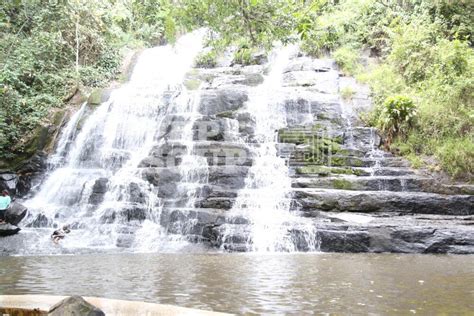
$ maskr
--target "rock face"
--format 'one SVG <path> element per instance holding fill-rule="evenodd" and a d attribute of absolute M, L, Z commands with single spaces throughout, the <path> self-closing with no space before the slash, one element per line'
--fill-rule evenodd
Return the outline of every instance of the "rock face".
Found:
<path fill-rule="evenodd" d="M 3 174 L 0 167 L 0 191 L 7 190 L 13 195 L 20 197 L 24 196 L 29 192 L 36 177 L 39 177 L 46 168 L 46 154 L 43 152 L 38 152 L 29 159 L 25 161 L 20 165 L 15 167 L 15 172 L 9 171 L 4 171 Z"/>
<path fill-rule="evenodd" d="M 76 316 L 105 316 L 105 313 L 103 311 L 84 300 L 81 296 L 72 296 L 67 298 L 66 298 L 59 302 L 50 309 L 48 315 L 53 316 L 73 315 Z"/>
<path fill-rule="evenodd" d="M 467 253 L 474 253 L 474 231 L 470 228 L 474 223 L 474 205 L 473 186 L 442 183 L 425 170 L 413 170 L 407 161 L 382 150 L 383 140 L 374 128 L 363 127 L 358 114 L 371 108 L 368 88 L 357 84 L 354 79 L 342 76 L 332 60 L 316 60 L 305 57 L 295 57 L 286 68 L 281 89 L 281 99 L 284 105 L 288 126 L 278 132 L 279 143 L 278 148 L 279 155 L 287 160 L 292 181 L 292 206 L 290 211 L 309 220 L 315 228 L 313 240 L 321 251 L 330 252 Z M 242 141 L 235 143 L 238 138 L 248 144 L 254 143 L 255 122 L 251 113 L 246 111 L 245 104 L 253 84 L 246 85 L 244 78 L 260 76 L 262 68 L 243 67 L 233 71 L 229 67 L 197 70 L 194 76 L 205 80 L 199 111 L 201 115 L 194 129 L 194 150 L 199 156 L 207 158 L 206 184 L 196 189 L 192 203 L 178 192 L 183 183 L 179 159 L 171 160 L 165 147 L 156 148 L 143 162 L 143 178 L 159 188 L 159 196 L 166 198 L 160 223 L 171 234 L 185 235 L 191 241 L 207 243 L 211 246 L 230 251 L 247 251 L 251 232 L 251 224 L 247 218 L 229 215 L 254 159 Z M 288 229 L 297 250 L 306 252 L 310 247 L 301 226 L 288 222 Z M 185 146 L 165 130 L 173 130 L 172 122 L 180 121 L 175 117 L 162 133 L 173 150 L 184 150 Z M 232 150 L 247 158 L 232 160 L 218 154 L 221 150 L 227 153 Z M 351 89 L 353 93 L 350 99 L 343 99 L 340 94 L 341 89 Z"/>
<path fill-rule="evenodd" d="M 17 233 L 21 230 L 20 228 L 14 225 L 7 223 L 2 223 L 4 224 L 0 224 L 0 236 L 9 236 L 13 235 Z"/>
<path fill-rule="evenodd" d="M 18 233 L 21 229 L 17 226 L 20 222 L 27 214 L 27 208 L 21 204 L 16 202 L 12 202 L 10 206 L 5 212 L 5 222 L 7 223 L 0 224 L 0 236 L 10 236 Z"/>
<path fill-rule="evenodd" d="M 14 201 L 6 211 L 5 214 L 5 221 L 13 225 L 18 225 L 22 219 L 26 216 L 27 212 L 27 208 L 21 204 Z"/>

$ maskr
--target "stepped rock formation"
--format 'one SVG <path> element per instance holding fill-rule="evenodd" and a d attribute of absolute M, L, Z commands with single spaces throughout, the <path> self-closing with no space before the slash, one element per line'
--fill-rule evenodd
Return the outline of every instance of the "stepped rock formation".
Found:
<path fill-rule="evenodd" d="M 196 243 L 228 251 L 309 251 L 356 252 L 474 253 L 474 186 L 444 183 L 424 170 L 413 170 L 407 161 L 382 150 L 382 139 L 375 129 L 363 126 L 359 114 L 372 108 L 368 89 L 340 73 L 333 60 L 302 57 L 295 51 L 287 51 L 282 58 L 281 52 L 264 65 L 242 66 L 225 64 L 213 69 L 187 69 L 182 86 L 177 85 L 179 75 L 170 84 L 165 77 L 131 81 L 131 86 L 113 94 L 83 123 L 80 131 L 67 134 L 69 153 L 58 154 L 46 191 L 28 202 L 32 213 L 28 219 L 29 229 L 50 228 L 63 222 L 69 222 L 74 231 L 67 238 L 78 244 L 75 249 L 128 248 L 132 251 L 179 250 L 182 244 Z M 340 91 L 351 91 L 351 96 L 344 100 Z M 146 71 L 147 65 L 138 62 L 139 71 Z"/>
<path fill-rule="evenodd" d="M 424 170 L 415 170 L 409 167 L 409 162 L 381 150 L 381 138 L 373 128 L 364 127 L 358 117 L 360 112 L 371 110 L 369 91 L 351 78 L 342 76 L 332 60 L 314 60 L 303 56 L 291 60 L 284 71 L 283 84 L 280 91 L 286 114 L 287 127 L 279 131 L 279 155 L 287 159 L 292 183 L 292 212 L 300 216 L 310 218 L 316 230 L 315 238 L 320 251 L 351 252 L 388 252 L 473 253 L 474 245 L 474 206 L 473 186 L 444 184 Z M 226 218 L 226 210 L 232 206 L 238 193 L 237 186 L 222 186 L 230 176 L 233 180 L 233 184 L 242 183 L 247 167 L 241 167 L 242 171 L 236 174 L 234 166 L 227 165 L 219 170 L 209 183 L 210 187 L 193 210 L 173 209 L 171 223 L 184 217 L 197 218 L 197 225 L 189 231 L 200 232 L 203 225 L 203 234 L 215 246 L 231 250 L 244 250 L 249 238 L 250 224 L 246 219 Z M 257 67 L 245 67 L 237 71 L 225 68 L 199 72 L 208 80 L 209 90 L 222 88 L 218 83 L 242 81 L 253 71 L 258 71 Z M 219 112 L 215 110 L 216 120 L 229 119 L 239 121 L 240 133 L 245 132 L 252 123 L 251 119 L 241 122 L 239 118 L 252 116 L 242 110 L 244 105 L 230 109 L 223 101 Z M 288 223 L 287 230 L 291 232 L 298 251 L 308 250 L 308 242 L 298 227 Z M 351 89 L 353 94 L 350 100 L 343 99 L 340 93 L 342 89 Z M 232 234 L 228 236 L 228 225 L 233 226 Z M 252 133 L 244 135 L 252 142 Z M 229 146 L 227 142 L 221 141 L 221 147 Z"/>

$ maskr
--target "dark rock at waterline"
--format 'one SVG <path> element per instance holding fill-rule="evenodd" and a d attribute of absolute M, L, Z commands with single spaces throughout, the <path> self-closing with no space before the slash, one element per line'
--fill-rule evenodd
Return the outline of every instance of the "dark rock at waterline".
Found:
<path fill-rule="evenodd" d="M 43 227 L 48 227 L 52 225 L 52 222 L 45 214 L 41 213 L 40 213 L 36 215 L 36 217 L 30 223 L 25 226 L 30 227 L 36 227 L 34 228 Z"/>
<path fill-rule="evenodd" d="M 100 223 L 113 223 L 117 220 L 127 223 L 133 221 L 142 221 L 148 218 L 148 208 L 144 205 L 133 203 L 129 203 L 131 204 L 127 205 L 120 209 L 106 209 L 102 214 L 100 218 Z"/>
<path fill-rule="evenodd" d="M 104 196 L 107 191 L 107 185 L 109 180 L 106 178 L 100 178 L 95 181 L 95 182 L 92 188 L 92 192 L 89 198 L 89 203 L 95 205 L 96 205 L 100 204 L 103 200 Z"/>
<path fill-rule="evenodd" d="M 64 299 L 56 304 L 49 310 L 48 315 L 53 316 L 73 315 L 78 316 L 105 316 L 104 312 L 98 308 L 84 300 L 81 296 L 72 296 Z"/>
<path fill-rule="evenodd" d="M 17 233 L 21 230 L 20 228 L 14 225 L 7 223 L 2 223 L 4 224 L 0 224 L 0 236 L 8 236 L 13 235 Z"/>
<path fill-rule="evenodd" d="M 317 235 L 321 251 L 328 252 L 343 252 L 347 253 L 362 252 L 368 252 L 415 253 L 442 253 L 465 254 L 474 253 L 474 234 L 466 229 L 455 229 L 443 228 L 432 226 L 422 227 L 418 226 L 408 227 L 377 226 L 367 227 L 357 227 L 349 225 L 342 229 L 334 227 L 326 227 L 318 230 Z"/>
<path fill-rule="evenodd" d="M 470 227 L 472 220 L 460 218 L 456 219 L 449 219 L 453 226 L 440 226 L 438 220 L 445 221 L 447 217 L 434 218 L 426 221 L 422 224 L 423 218 L 408 217 L 403 219 L 388 218 L 384 223 L 376 221 L 372 224 L 361 225 L 342 221 L 335 222 L 315 223 L 315 234 L 309 234 L 303 229 L 294 226 L 288 230 L 296 251 L 307 251 L 311 249 L 310 244 L 317 245 L 317 249 L 323 252 L 356 253 L 429 253 L 474 254 L 474 232 Z M 208 240 L 212 246 L 234 252 L 247 251 L 251 245 L 249 232 L 251 228 L 246 222 L 239 225 L 224 223 L 209 223 L 204 226 L 202 236 Z"/>
<path fill-rule="evenodd" d="M 13 225 L 16 225 L 26 216 L 27 212 L 27 208 L 21 204 L 16 202 L 13 202 L 10 206 L 5 212 L 5 221 Z"/>

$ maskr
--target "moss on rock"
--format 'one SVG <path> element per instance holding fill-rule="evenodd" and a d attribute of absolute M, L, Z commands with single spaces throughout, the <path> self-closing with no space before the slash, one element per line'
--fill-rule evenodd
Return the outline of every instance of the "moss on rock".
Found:
<path fill-rule="evenodd" d="M 200 87 L 201 83 L 201 81 L 197 79 L 186 79 L 184 82 L 184 86 L 189 90 L 196 90 Z"/>

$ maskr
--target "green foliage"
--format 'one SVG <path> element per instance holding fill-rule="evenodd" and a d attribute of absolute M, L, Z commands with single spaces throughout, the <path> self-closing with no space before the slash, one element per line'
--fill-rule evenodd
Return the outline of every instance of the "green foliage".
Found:
<path fill-rule="evenodd" d="M 358 61 L 359 59 L 360 53 L 356 50 L 352 48 L 347 46 L 343 46 L 334 51 L 332 55 L 338 65 L 346 75 L 354 75 L 357 71 L 359 67 Z"/>
<path fill-rule="evenodd" d="M 409 98 L 405 96 L 393 96 L 386 99 L 379 117 L 381 129 L 387 134 L 387 141 L 389 146 L 394 137 L 404 135 L 407 133 L 407 129 L 411 124 L 416 114 L 416 108 L 414 102 Z"/>
<path fill-rule="evenodd" d="M 72 2 L 31 0 L 27 1 L 5 0 L 0 8 L 0 102 L 0 158 L 11 158 L 25 151 L 28 142 L 39 125 L 49 120 L 48 114 L 55 108 L 61 107 L 74 90 L 80 85 L 92 87 L 104 86 L 117 75 L 120 61 L 120 48 L 127 45 L 155 45 L 165 40 L 173 40 L 176 29 L 171 1 L 163 0 L 137 1 L 139 0 L 99 1 L 76 0 Z M 76 61 L 76 52 L 79 57 Z"/>
<path fill-rule="evenodd" d="M 340 92 L 343 99 L 346 100 L 351 100 L 353 97 L 355 93 L 355 91 L 350 87 L 344 87 Z"/>
<path fill-rule="evenodd" d="M 345 179 L 337 179 L 333 180 L 333 185 L 335 189 L 346 190 L 351 190 L 352 188 L 352 183 L 349 181 Z"/>
<path fill-rule="evenodd" d="M 178 3 L 177 14 L 180 23 L 188 29 L 192 29 L 198 27 L 206 27 L 218 34 L 225 45 L 235 44 L 243 38 L 253 46 L 270 48 L 275 40 L 279 40 L 283 42 L 287 42 L 296 39 L 292 32 L 297 26 L 297 12 L 306 5 L 301 1 L 272 0 L 183 0 Z"/>
<path fill-rule="evenodd" d="M 455 177 L 473 179 L 472 168 L 466 163 L 474 154 L 472 146 L 454 146 L 473 139 L 474 113 L 474 64 L 473 39 L 474 1 L 389 1 L 367 0 L 344 0 L 334 6 L 320 6 L 313 16 L 310 27 L 306 26 L 302 47 L 310 54 L 321 55 L 330 50 L 344 73 L 357 74 L 358 79 L 369 84 L 372 90 L 375 109 L 366 119 L 369 124 L 380 127 L 384 130 L 389 142 L 393 142 L 392 150 L 406 156 L 416 165 L 422 165 L 421 155 L 433 155 L 439 160 L 439 166 Z M 357 51 L 369 50 L 371 55 L 379 58 L 365 70 L 359 69 Z M 414 119 L 414 103 L 416 103 L 416 122 Z M 390 99 L 398 95 L 406 98 Z"/>
<path fill-rule="evenodd" d="M 203 52 L 196 57 L 195 63 L 195 67 L 202 68 L 212 68 L 216 67 L 218 54 L 216 50 L 212 49 L 206 52 Z"/>
<path fill-rule="evenodd" d="M 470 137 L 462 137 L 464 138 L 447 139 L 443 140 L 441 144 L 436 149 L 435 153 L 440 163 L 441 167 L 455 177 L 471 181 L 474 174 L 474 139 Z"/>
<path fill-rule="evenodd" d="M 234 54 L 233 61 L 234 64 L 247 65 L 258 64 L 258 60 L 254 57 L 257 52 L 258 52 L 257 48 L 253 47 L 249 42 L 244 39 L 245 40 L 241 40 Z"/>

